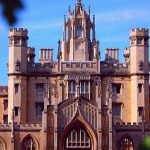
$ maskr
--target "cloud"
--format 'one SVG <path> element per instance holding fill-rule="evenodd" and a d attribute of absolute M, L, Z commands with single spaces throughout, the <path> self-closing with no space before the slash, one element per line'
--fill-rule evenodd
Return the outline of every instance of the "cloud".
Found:
<path fill-rule="evenodd" d="M 120 21 L 123 22 L 137 19 L 137 20 L 141 19 L 143 20 L 147 19 L 147 21 L 149 17 L 148 15 L 150 12 L 150 10 L 146 9 L 122 9 L 118 10 L 115 10 L 114 12 L 114 10 L 106 12 L 98 12 L 96 16 L 97 23 L 98 22 L 104 22 L 102 21 L 109 22 L 116 22 Z"/>

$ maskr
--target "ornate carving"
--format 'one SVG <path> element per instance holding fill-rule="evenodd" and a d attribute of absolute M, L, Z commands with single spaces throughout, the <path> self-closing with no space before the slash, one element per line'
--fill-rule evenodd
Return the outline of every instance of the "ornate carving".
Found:
<path fill-rule="evenodd" d="M 59 81 L 55 80 L 54 91 L 54 97 L 57 98 L 59 97 L 58 88 L 58 82 Z"/>
<path fill-rule="evenodd" d="M 82 116 L 92 127 L 96 129 L 97 127 L 97 111 L 98 111 L 96 107 L 82 99 L 78 98 L 77 99 L 69 100 L 64 103 L 61 104 L 63 105 L 60 105 L 58 110 L 60 111 L 59 113 L 60 115 L 58 120 L 60 121 L 59 126 L 60 124 L 61 128 L 63 128 L 69 124 L 76 116 L 82 115 Z"/>
<path fill-rule="evenodd" d="M 101 78 L 99 76 L 98 81 L 98 98 L 101 98 L 102 96 L 102 91 L 101 82 Z"/>
<path fill-rule="evenodd" d="M 106 93 L 105 105 L 108 105 L 109 103 L 109 98 L 113 97 L 112 96 L 112 87 L 111 80 L 110 78 L 107 82 Z"/>

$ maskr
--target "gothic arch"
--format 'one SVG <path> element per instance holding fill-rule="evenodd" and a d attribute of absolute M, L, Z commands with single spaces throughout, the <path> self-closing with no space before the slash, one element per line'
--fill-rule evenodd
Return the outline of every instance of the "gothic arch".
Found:
<path fill-rule="evenodd" d="M 59 150 L 64 150 L 65 144 L 66 139 L 68 136 L 75 128 L 80 127 L 87 133 L 90 139 L 91 143 L 91 150 L 96 150 L 97 148 L 97 138 L 96 134 L 88 123 L 84 120 L 82 116 L 79 116 L 73 120 L 72 121 L 60 134 L 60 138 L 58 139 L 60 139 L 59 144 Z"/>
<path fill-rule="evenodd" d="M 0 150 L 7 150 L 6 144 L 3 138 L 1 136 L 0 138 Z"/>
<path fill-rule="evenodd" d="M 39 150 L 39 144 L 35 137 L 34 137 L 30 134 L 26 135 L 22 140 L 21 145 L 21 149 L 24 150 Z"/>
<path fill-rule="evenodd" d="M 117 145 L 118 145 L 118 150 L 134 150 L 134 146 L 133 139 L 131 138 L 132 137 L 127 134 L 126 134 L 123 136 L 122 137 L 119 141 Z"/>

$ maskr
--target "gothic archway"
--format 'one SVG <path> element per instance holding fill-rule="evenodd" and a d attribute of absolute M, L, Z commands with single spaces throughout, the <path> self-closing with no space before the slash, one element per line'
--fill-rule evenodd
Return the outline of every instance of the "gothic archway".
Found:
<path fill-rule="evenodd" d="M 132 138 L 130 136 L 126 135 L 127 136 L 123 136 L 119 142 L 119 150 L 134 150 L 134 147 Z"/>
<path fill-rule="evenodd" d="M 82 118 L 78 117 L 78 118 L 72 121 L 64 130 L 61 134 L 60 137 L 59 146 L 59 150 L 93 150 L 97 149 L 97 138 L 94 131 L 92 129 L 86 122 L 87 121 L 82 120 Z"/>
<path fill-rule="evenodd" d="M 22 142 L 21 147 L 22 145 L 22 150 L 38 150 L 39 149 L 38 146 L 39 148 L 37 141 L 34 139 L 36 138 L 34 138 L 30 135 L 29 135 L 25 137 Z"/>

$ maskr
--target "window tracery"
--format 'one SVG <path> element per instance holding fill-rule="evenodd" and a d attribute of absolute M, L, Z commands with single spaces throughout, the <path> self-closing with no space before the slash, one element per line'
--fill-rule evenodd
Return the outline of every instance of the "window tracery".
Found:
<path fill-rule="evenodd" d="M 65 147 L 69 149 L 72 148 L 77 148 L 81 149 L 79 148 L 85 149 L 83 148 L 87 149 L 91 147 L 91 142 L 89 137 L 87 133 L 84 129 L 80 128 L 72 130 L 66 139 L 66 143 Z"/>
<path fill-rule="evenodd" d="M 36 144 L 34 140 L 32 140 L 34 139 L 30 137 L 26 139 L 23 144 L 23 150 L 36 150 Z"/>
<path fill-rule="evenodd" d="M 127 137 L 123 138 L 120 142 L 120 146 L 119 150 L 134 150 L 133 147 L 133 143 L 131 139 Z"/>

